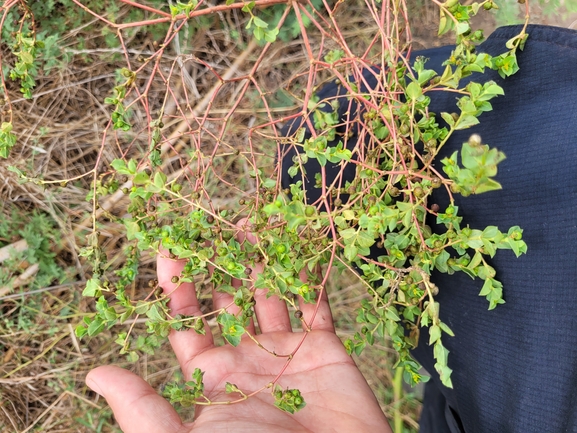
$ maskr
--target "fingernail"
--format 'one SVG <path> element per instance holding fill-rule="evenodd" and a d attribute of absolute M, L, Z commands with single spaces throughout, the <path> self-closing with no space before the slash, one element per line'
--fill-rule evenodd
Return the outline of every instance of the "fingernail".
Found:
<path fill-rule="evenodd" d="M 101 396 L 104 397 L 102 392 L 97 382 L 93 380 L 90 376 L 87 376 L 85 380 L 88 387 Z"/>

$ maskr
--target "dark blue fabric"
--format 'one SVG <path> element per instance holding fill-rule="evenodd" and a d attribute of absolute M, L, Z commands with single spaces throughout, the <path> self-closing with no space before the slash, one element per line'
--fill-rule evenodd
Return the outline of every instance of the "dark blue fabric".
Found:
<path fill-rule="evenodd" d="M 497 179 L 503 186 L 502 190 L 465 198 L 456 196 L 459 212 L 472 229 L 494 224 L 504 231 L 516 224 L 523 228 L 529 253 L 517 259 L 511 251 L 499 251 L 491 262 L 504 286 L 505 304 L 489 312 L 487 300 L 478 296 L 482 283 L 461 273 L 452 275 L 434 274 L 433 279 L 440 289 L 437 299 L 441 305 L 441 319 L 454 330 L 455 338 L 445 337 L 444 342 L 450 352 L 449 365 L 453 370 L 453 390 L 442 386 L 435 371 L 432 350 L 427 344 L 428 336 L 424 329 L 414 356 L 432 374 L 432 380 L 427 384 L 420 433 L 458 432 L 483 433 L 577 432 L 577 77 L 577 32 L 565 29 L 530 25 L 526 49 L 518 54 L 520 72 L 504 81 L 495 72 L 489 72 L 482 80 L 495 80 L 505 89 L 505 96 L 492 100 L 493 111 L 483 114 L 480 125 L 453 135 L 440 156 L 452 154 L 473 133 L 481 134 L 484 142 L 503 151 L 508 158 L 500 164 Z M 496 55 L 505 51 L 505 42 L 521 29 L 515 26 L 498 29 L 477 50 Z M 432 101 L 432 112 L 455 111 L 455 96 L 439 92 Z M 442 61 L 447 58 L 451 48 L 445 47 L 413 54 L 429 57 L 428 67 L 439 69 Z M 321 90 L 318 96 L 327 97 L 345 92 L 333 83 Z M 432 198 L 443 208 L 448 204 L 448 197 L 440 188 Z M 299 120 L 287 126 L 284 131 L 288 136 L 301 125 Z M 377 85 L 373 75 L 367 70 L 365 77 L 369 87 Z M 292 164 L 290 151 L 282 163 L 285 170 Z M 307 164 L 309 178 L 314 179 L 315 163 Z M 318 198 L 318 192 L 309 184 L 309 199 Z M 291 180 L 285 175 L 282 183 L 287 186 Z M 349 167 L 347 175 L 351 178 L 355 173 Z M 340 107 L 342 117 L 348 108 Z M 350 140 L 349 146 L 357 145 L 355 140 Z"/>
<path fill-rule="evenodd" d="M 441 316 L 457 334 L 445 343 L 451 352 L 450 365 L 454 370 L 452 391 L 441 386 L 435 375 L 432 386 L 437 386 L 445 397 L 447 404 L 460 419 L 465 432 L 577 432 L 577 321 L 573 312 L 577 304 L 576 255 L 577 249 L 577 172 L 574 162 L 577 156 L 577 32 L 543 27 L 530 27 L 526 51 L 519 53 L 520 72 L 506 81 L 494 74 L 487 76 L 503 86 L 506 95 L 493 102 L 493 111 L 483 115 L 479 126 L 455 135 L 444 154 L 449 154 L 473 132 L 479 133 L 484 141 L 504 151 L 508 158 L 500 165 L 497 180 L 504 186 L 501 191 L 456 200 L 460 213 L 473 229 L 495 224 L 502 229 L 519 224 L 524 230 L 524 236 L 529 248 L 528 254 L 518 259 L 510 252 L 499 252 L 491 262 L 504 285 L 506 304 L 489 312 L 484 299 L 476 296 L 482 284 L 464 275 L 433 275 L 441 290 L 437 298 L 442 306 Z M 501 52 L 505 43 L 519 28 L 505 28 L 497 31 L 480 49 L 493 54 Z M 428 337 L 425 331 L 414 355 L 429 372 L 434 371 L 431 349 L 425 343 Z M 436 99 L 432 111 L 451 106 L 451 98 Z M 425 433 L 437 421 L 423 419 L 421 432 Z M 447 197 L 441 194 L 434 198 L 443 208 L 448 202 Z M 430 52 L 432 61 L 437 59 L 434 52 Z"/>

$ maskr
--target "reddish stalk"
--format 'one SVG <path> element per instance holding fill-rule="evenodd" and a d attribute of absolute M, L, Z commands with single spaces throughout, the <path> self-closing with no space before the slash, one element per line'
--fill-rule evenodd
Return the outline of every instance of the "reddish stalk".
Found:
<path fill-rule="evenodd" d="M 120 0 L 121 2 L 131 6 L 157 14 L 167 18 L 172 19 L 172 15 L 169 13 L 156 9 L 152 7 L 134 2 L 130 0 Z"/>

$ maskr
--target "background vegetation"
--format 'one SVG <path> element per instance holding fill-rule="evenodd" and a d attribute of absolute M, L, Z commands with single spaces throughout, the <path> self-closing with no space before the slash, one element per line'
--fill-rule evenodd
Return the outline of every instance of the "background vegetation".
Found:
<path fill-rule="evenodd" d="M 91 339 L 79 341 L 73 329 L 97 307 L 81 295 L 95 263 L 87 263 L 80 253 L 91 242 L 94 186 L 94 176 L 85 176 L 99 160 L 109 162 L 143 146 L 136 131 L 147 130 L 146 116 L 161 107 L 155 106 L 147 114 L 134 104 L 126 115 L 133 121 L 132 130 L 102 137 L 114 109 L 114 87 L 131 78 L 117 72 L 126 65 L 126 56 L 146 74 L 157 67 L 170 77 L 171 96 L 163 109 L 176 132 L 184 120 L 206 113 L 213 119 L 223 119 L 234 108 L 234 122 L 229 125 L 226 151 L 215 160 L 213 189 L 207 191 L 219 208 L 238 207 L 243 192 L 255 187 L 250 167 L 236 162 L 235 153 L 247 150 L 247 128 L 273 114 L 278 120 L 300 108 L 299 92 L 306 88 L 309 65 L 298 25 L 286 25 L 278 36 L 282 43 L 273 44 L 261 59 L 261 45 L 245 27 L 251 16 L 238 10 L 227 10 L 188 21 L 180 37 L 168 43 L 163 61 L 157 65 L 146 60 L 161 46 L 168 24 L 126 28 L 122 44 L 111 29 L 71 0 L 23 1 L 4 0 L 1 11 L 2 68 L 10 99 L 2 99 L 2 122 L 11 122 L 18 140 L 0 167 L 0 264 L 0 431 L 107 432 L 118 431 L 107 405 L 85 387 L 83 377 L 95 364 L 114 363 L 134 370 L 158 389 L 178 378 L 179 371 L 168 349 L 146 354 L 146 329 L 142 320 L 133 325 L 137 348 L 145 350 L 135 362 L 119 354 L 110 330 Z M 388 415 L 402 416 L 404 432 L 417 431 L 420 389 L 393 392 L 395 354 L 386 344 L 369 347 L 357 361 Z M 113 214 L 122 204 L 121 182 L 103 173 L 97 173 L 98 193 L 110 192 L 111 199 L 99 210 L 98 239 L 107 258 L 103 265 L 110 271 L 126 265 L 127 253 L 124 236 Z M 340 335 L 347 339 L 359 331 L 354 312 L 366 293 L 355 279 L 341 276 L 329 281 L 330 297 Z M 436 36 L 438 10 L 429 1 L 409 1 L 414 49 L 444 44 Z M 369 44 L 377 29 L 366 25 L 361 2 L 349 1 L 336 14 L 343 35 L 360 49 Z M 552 0 L 534 8 L 532 21 L 575 27 L 577 1 Z M 114 22 L 132 23 L 147 19 L 152 15 L 121 1 L 88 0 L 80 2 Z M 499 14 L 480 23 L 489 33 L 496 24 L 520 22 L 523 14 L 515 1 L 501 1 Z M 153 257 L 139 257 L 139 274 L 131 289 L 133 297 L 146 296 L 154 276 Z M 254 76 L 262 92 L 248 91 L 236 107 L 229 104 L 244 90 L 233 78 L 247 72 L 258 60 L 259 67 Z M 36 47 L 18 38 L 30 21 L 21 19 L 27 12 L 33 15 L 39 61 L 33 62 L 25 55 Z M 195 147 L 179 132 L 169 137 L 170 145 L 185 153 Z M 269 8 L 259 13 L 271 26 L 282 18 L 283 8 Z M 153 82 L 147 92 L 150 100 L 164 101 L 166 87 Z M 214 99 L 215 74 L 233 80 Z M 256 148 L 254 153 L 270 163 L 274 157 L 274 149 Z M 171 13 L 165 1 L 151 0 L 144 3 Z M 9 166 L 43 182 L 25 182 Z M 323 39 L 312 29 L 311 38 L 316 49 Z M 239 187 L 226 190 L 218 187 L 218 179 Z M 124 112 L 116 118 L 121 132 Z M 7 138 L 12 131 L 2 130 Z"/>

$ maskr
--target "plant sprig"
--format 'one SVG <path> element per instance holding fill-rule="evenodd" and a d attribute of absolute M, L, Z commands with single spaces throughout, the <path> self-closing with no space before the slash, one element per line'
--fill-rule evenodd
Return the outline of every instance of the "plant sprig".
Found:
<path fill-rule="evenodd" d="M 119 219 L 125 233 L 127 259 L 123 267 L 112 274 L 95 232 L 81 254 L 95 265 L 83 295 L 95 298 L 95 314 L 76 327 L 77 336 L 93 336 L 133 317 L 145 316 L 148 335 L 132 336 L 133 326 L 119 334 L 116 342 L 132 362 L 140 352 L 152 353 L 171 330 L 191 329 L 204 334 L 204 316 L 172 316 L 165 297 L 153 281 L 145 299 L 130 299 L 127 289 L 136 280 L 140 255 L 168 251 L 169 256 L 188 260 L 183 272 L 173 277 L 175 285 L 206 277 L 219 291 L 232 295 L 236 313 L 227 307 L 211 313 L 228 343 L 238 346 L 254 313 L 254 290 L 264 289 L 298 311 L 298 302 L 317 303 L 328 277 L 318 274 L 321 267 L 355 268 L 370 297 L 361 302 L 356 319 L 361 330 L 344 343 L 349 353 L 360 354 L 366 345 L 390 337 L 406 381 L 412 385 L 429 379 L 420 375 L 418 363 L 411 356 L 423 327 L 428 327 L 437 372 L 445 386 L 452 386 L 449 353 L 442 340 L 454 332 L 440 319 L 440 305 L 435 297 L 440 289 L 429 279 L 434 270 L 450 274 L 458 271 L 485 281 L 479 294 L 487 298 L 489 310 L 504 302 L 502 285 L 489 261 L 500 249 L 510 249 L 518 256 L 527 251 L 520 228 L 470 228 L 461 217 L 453 195 L 479 194 L 502 188 L 495 178 L 504 154 L 474 135 L 450 156 L 438 162 L 438 154 L 455 132 L 477 125 L 483 113 L 491 110 L 492 99 L 503 96 L 503 89 L 493 81 L 471 81 L 464 86 L 461 79 L 493 69 L 505 77 L 517 71 L 516 51 L 523 48 L 527 36 L 524 30 L 506 44 L 507 51 L 496 57 L 476 50 L 484 34 L 471 28 L 469 19 L 479 11 L 496 7 L 492 0 L 465 5 L 456 0 L 439 3 L 441 18 L 439 34 L 455 31 L 456 45 L 440 72 L 428 68 L 424 57 L 409 61 L 401 56 L 403 45 L 398 41 L 396 56 L 384 53 L 378 75 L 382 88 L 363 91 L 360 77 L 346 73 L 346 68 L 366 64 L 347 49 L 326 51 L 325 62 L 311 58 L 312 69 L 324 62 L 347 93 L 321 100 L 315 94 L 312 81 L 306 85 L 303 112 L 307 124 L 285 139 L 280 150 L 294 149 L 293 166 L 288 168 L 289 188 L 282 189 L 281 174 L 261 164 L 252 145 L 247 152 L 229 148 L 225 153 L 247 164 L 256 194 L 243 196 L 236 207 L 218 207 L 211 201 L 207 186 L 218 160 L 216 151 L 229 146 L 223 125 L 215 149 L 208 150 L 199 145 L 179 161 L 184 168 L 176 174 L 170 169 L 171 160 L 160 150 L 164 125 L 162 112 L 153 119 L 148 110 L 148 153 L 113 160 L 107 168 L 116 185 L 131 184 L 121 190 L 128 204 Z M 170 400 L 182 404 L 221 404 L 205 397 L 200 369 L 187 384 L 170 386 L 165 393 Z M 115 129 L 131 129 L 123 102 L 137 75 L 128 68 L 122 72 L 126 82 L 115 87 L 113 96 L 105 101 L 115 107 L 112 118 Z M 274 383 L 273 392 L 277 407 L 292 414 L 306 405 L 298 390 L 284 390 Z M 275 41 L 267 22 L 253 14 L 254 2 L 242 6 L 256 40 Z M 443 91 L 459 95 L 453 112 L 431 113 L 431 93 Z M 242 242 L 236 238 L 238 217 L 246 217 L 256 243 Z M 444 187 L 451 201 L 444 210 L 430 200 L 432 192 Z M 205 124 L 208 113 L 190 133 L 199 139 L 214 134 Z M 178 4 L 172 15 L 189 14 L 196 4 Z M 114 189 L 95 184 L 95 203 Z M 231 383 L 226 385 L 226 392 L 240 394 L 239 402 L 250 397 Z M 434 234 L 428 223 L 432 218 L 446 230 Z M 362 145 L 351 148 L 348 141 L 353 135 L 362 136 Z M 338 41 L 338 28 L 333 35 L 320 29 L 322 35 Z M 264 268 L 253 280 L 251 269 L 258 265 Z M 305 171 L 312 161 L 319 167 L 316 173 Z M 340 172 L 334 179 L 327 175 L 329 167 Z M 318 201 L 310 198 L 315 187 L 320 192 Z M 352 175 L 347 177 L 345 168 L 352 168 Z M 301 321 L 306 332 L 311 325 Z M 395 19 L 402 20 L 400 10 Z"/>

